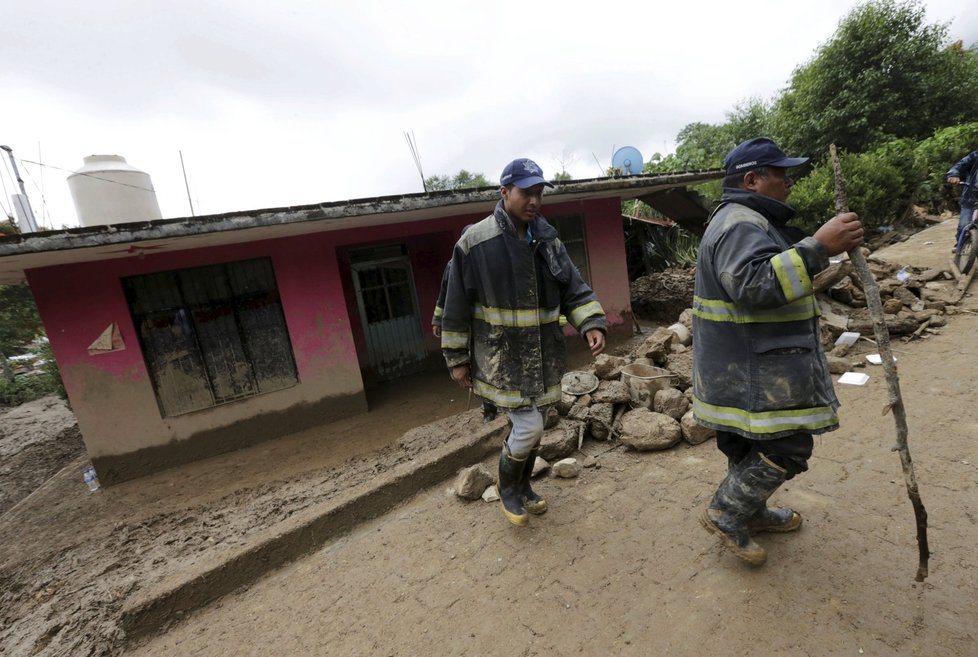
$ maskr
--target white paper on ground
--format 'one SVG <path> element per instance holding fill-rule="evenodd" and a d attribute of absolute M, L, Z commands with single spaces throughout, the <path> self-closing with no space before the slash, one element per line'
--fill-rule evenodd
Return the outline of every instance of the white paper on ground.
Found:
<path fill-rule="evenodd" d="M 846 331 L 841 334 L 840 335 L 835 342 L 836 346 L 844 344 L 848 346 L 854 345 L 858 340 L 860 336 L 860 332 L 850 332 Z"/>
<path fill-rule="evenodd" d="M 875 365 L 879 365 L 883 362 L 880 354 L 867 354 L 865 357 L 868 362 Z M 897 360 L 896 356 L 892 356 L 894 362 L 898 361 Z"/>
<path fill-rule="evenodd" d="M 866 373 L 853 372 L 849 371 L 841 375 L 838 382 L 841 384 L 864 385 L 870 378 Z"/>

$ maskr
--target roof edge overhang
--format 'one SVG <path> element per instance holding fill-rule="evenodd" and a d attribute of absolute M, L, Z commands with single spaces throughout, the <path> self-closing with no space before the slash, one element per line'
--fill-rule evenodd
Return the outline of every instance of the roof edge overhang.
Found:
<path fill-rule="evenodd" d="M 14 255 L 13 270 L 0 264 L 0 283 L 10 279 L 11 274 L 35 267 L 48 265 L 40 255 L 110 246 L 161 240 L 181 242 L 180 248 L 194 248 L 195 238 L 230 232 L 287 226 L 301 233 L 306 223 L 310 233 L 389 223 L 427 219 L 489 211 L 499 199 L 498 187 L 478 188 L 347 200 L 308 205 L 233 212 L 221 214 L 85 227 L 4 236 L 0 237 L 0 261 Z M 708 182 L 723 177 L 723 170 L 711 169 L 664 174 L 648 174 L 555 182 L 555 188 L 546 194 L 546 205 L 598 198 L 615 197 L 626 200 L 643 196 L 656 191 Z M 89 260 L 82 256 L 78 261 Z"/>

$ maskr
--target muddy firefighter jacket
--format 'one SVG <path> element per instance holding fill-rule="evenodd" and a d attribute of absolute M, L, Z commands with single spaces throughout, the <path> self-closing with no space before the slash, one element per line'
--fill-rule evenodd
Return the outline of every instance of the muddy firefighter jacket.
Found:
<path fill-rule="evenodd" d="M 559 320 L 561 313 L 582 334 L 592 329 L 607 330 L 604 311 L 570 259 L 554 228 L 538 215 L 529 225 L 530 241 L 520 239 L 500 200 L 493 214 L 468 229 L 459 240 L 454 249 L 442 319 L 442 349 L 449 368 L 469 364 L 474 393 L 504 409 L 527 408 L 533 400 L 540 408 L 561 400 L 560 380 L 565 370 L 566 351 L 564 335 Z"/>
<path fill-rule="evenodd" d="M 978 207 L 978 149 L 967 155 L 959 161 L 945 174 L 945 178 L 952 177 L 958 177 L 961 181 L 962 191 L 960 199 L 961 206 L 965 208 L 974 208 Z"/>
<path fill-rule="evenodd" d="M 451 266 L 451 260 L 449 260 L 443 273 L 441 281 L 439 294 L 431 321 L 431 326 L 436 326 L 440 328 L 442 324 L 442 317 L 444 313 L 444 309 L 445 299 L 447 295 L 448 280 Z"/>
<path fill-rule="evenodd" d="M 819 337 L 819 308 L 813 293 L 812 278 L 829 264 L 824 248 L 812 237 L 802 237 L 801 231 L 785 224 L 795 211 L 789 206 L 774 199 L 742 190 L 724 189 L 724 196 L 707 227 L 698 252 L 693 305 L 694 344 L 693 409 L 697 422 L 710 428 L 731 432 L 754 440 L 774 439 L 798 433 L 822 433 L 838 428 L 837 401 Z"/>

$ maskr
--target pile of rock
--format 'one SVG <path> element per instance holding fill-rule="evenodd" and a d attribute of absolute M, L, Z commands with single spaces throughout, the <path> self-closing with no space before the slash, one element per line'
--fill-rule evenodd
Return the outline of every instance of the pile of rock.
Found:
<path fill-rule="evenodd" d="M 943 316 L 954 312 L 959 296 L 954 289 L 955 277 L 949 270 L 902 267 L 868 256 L 867 262 L 876 280 L 883 306 L 885 323 L 891 336 L 918 335 L 935 332 L 947 322 Z M 816 277 L 813 284 L 822 313 L 821 324 L 823 345 L 829 346 L 843 331 L 856 332 L 871 336 L 874 331 L 862 283 L 848 259 L 833 264 Z"/>
<path fill-rule="evenodd" d="M 588 369 L 568 373 L 564 380 L 577 384 L 590 378 L 596 385 L 588 392 L 573 392 L 573 385 L 565 385 L 562 400 L 548 410 L 534 476 L 549 469 L 555 477 L 577 477 L 581 469 L 596 466 L 595 458 L 587 457 L 580 462 L 571 455 L 580 450 L 585 440 L 601 441 L 640 451 L 668 449 L 683 440 L 692 445 L 698 445 L 715 436 L 715 432 L 695 424 L 691 409 L 692 354 L 691 347 L 691 310 L 687 309 L 676 324 L 656 330 L 626 356 L 600 355 Z M 456 494 L 467 499 L 497 500 L 493 474 L 481 464 L 461 470 L 452 489 Z M 654 394 L 640 395 L 629 382 L 629 368 L 632 364 L 661 371 Z"/>

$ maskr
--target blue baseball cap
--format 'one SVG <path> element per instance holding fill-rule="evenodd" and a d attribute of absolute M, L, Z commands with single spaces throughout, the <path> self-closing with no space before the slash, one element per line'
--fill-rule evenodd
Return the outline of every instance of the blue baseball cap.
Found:
<path fill-rule="evenodd" d="M 522 189 L 526 189 L 542 183 L 548 187 L 552 188 L 555 186 L 544 179 L 542 170 L 536 163 L 529 159 L 525 158 L 519 158 L 507 164 L 502 173 L 500 179 L 501 186 L 505 186 L 514 185 Z"/>
<path fill-rule="evenodd" d="M 783 168 L 798 166 L 809 161 L 808 157 L 796 158 L 789 157 L 768 137 L 758 137 L 745 141 L 738 145 L 726 156 L 723 165 L 727 175 L 735 174 L 764 166 L 773 166 Z"/>

